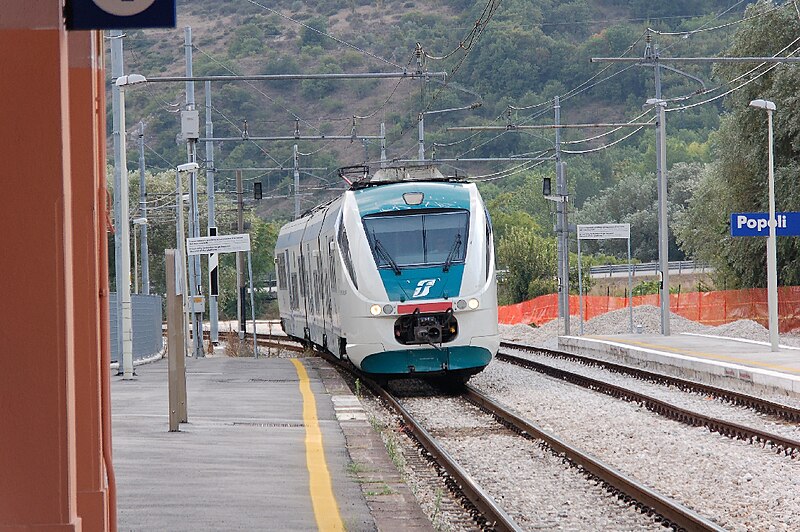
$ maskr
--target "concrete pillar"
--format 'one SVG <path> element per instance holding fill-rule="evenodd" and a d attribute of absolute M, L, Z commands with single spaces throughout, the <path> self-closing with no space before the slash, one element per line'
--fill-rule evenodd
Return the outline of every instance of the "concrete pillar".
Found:
<path fill-rule="evenodd" d="M 105 168 L 98 163 L 102 160 L 99 149 L 104 128 L 102 118 L 104 88 L 96 73 L 101 72 L 103 47 L 99 32 L 71 32 L 68 36 L 69 51 L 68 56 L 70 103 L 70 129 L 73 255 L 73 312 L 75 319 L 75 415 L 78 503 L 78 513 L 86 530 L 108 530 L 109 520 L 105 465 L 103 459 L 103 431 L 102 378 L 108 376 L 108 363 L 102 365 L 101 356 L 103 338 L 98 324 L 104 323 L 101 318 L 101 302 L 107 306 L 107 268 L 105 264 L 98 264 L 96 246 L 107 244 L 104 210 L 105 202 L 97 206 L 99 192 L 105 200 Z"/>
<path fill-rule="evenodd" d="M 107 326 L 101 323 L 102 290 L 107 290 L 107 269 L 99 242 L 106 240 L 101 220 L 105 219 L 104 188 L 105 157 L 100 145 L 103 129 L 102 76 L 97 73 L 97 58 L 100 51 L 98 34 L 82 33 L 69 38 L 63 27 L 62 0 L 4 0 L 0 20 L 0 95 L 0 142 L 5 170 L 2 175 L 4 209 L 0 209 L 0 248 L 5 256 L 0 262 L 0 322 L 3 328 L 0 372 L 0 529 L 39 529 L 53 531 L 108 530 L 110 501 L 102 455 L 110 450 L 103 426 L 107 410 L 102 391 L 103 343 L 107 351 Z"/>

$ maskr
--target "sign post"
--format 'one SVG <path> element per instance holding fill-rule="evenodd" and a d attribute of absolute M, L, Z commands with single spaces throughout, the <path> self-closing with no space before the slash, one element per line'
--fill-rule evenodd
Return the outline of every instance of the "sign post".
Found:
<path fill-rule="evenodd" d="M 627 239 L 628 268 L 629 302 L 629 322 L 630 332 L 633 333 L 633 314 L 632 291 L 631 253 L 630 242 L 630 224 L 581 224 L 577 225 L 578 259 L 579 295 L 580 333 L 582 336 L 584 331 L 582 275 L 581 260 L 581 252 L 580 245 L 581 239 L 595 240 L 612 239 Z"/>
<path fill-rule="evenodd" d="M 254 356 L 258 359 L 257 338 L 253 290 L 252 266 L 250 256 L 251 247 L 250 240 L 250 235 L 246 233 L 230 235 L 186 238 L 187 255 L 191 256 L 194 255 L 205 254 L 212 255 L 220 253 L 243 252 L 248 252 L 248 271 L 250 279 L 251 305 L 251 309 L 253 325 L 253 342 Z"/>

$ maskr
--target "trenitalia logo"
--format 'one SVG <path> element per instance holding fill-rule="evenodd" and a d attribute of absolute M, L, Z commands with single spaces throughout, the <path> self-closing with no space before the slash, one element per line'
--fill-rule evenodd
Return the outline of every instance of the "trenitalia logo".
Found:
<path fill-rule="evenodd" d="M 436 279 L 424 279 L 419 281 L 415 290 L 411 298 L 415 298 L 427 296 L 432 288 L 436 282 Z"/>

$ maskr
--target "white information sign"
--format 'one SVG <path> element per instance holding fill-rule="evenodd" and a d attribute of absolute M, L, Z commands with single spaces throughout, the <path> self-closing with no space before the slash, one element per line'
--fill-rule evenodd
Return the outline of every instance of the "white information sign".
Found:
<path fill-rule="evenodd" d="M 235 234 L 230 235 L 188 238 L 186 242 L 188 256 L 194 255 L 217 253 L 224 253 L 244 251 L 251 251 L 250 234 Z"/>
<path fill-rule="evenodd" d="M 577 225 L 577 239 L 590 239 L 594 240 L 609 239 L 625 239 L 630 238 L 630 224 L 626 223 L 622 224 L 581 224 Z"/>

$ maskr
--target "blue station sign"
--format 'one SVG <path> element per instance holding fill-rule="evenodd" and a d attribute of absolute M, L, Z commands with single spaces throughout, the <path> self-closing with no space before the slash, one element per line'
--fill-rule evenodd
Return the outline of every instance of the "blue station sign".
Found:
<path fill-rule="evenodd" d="M 769 217 L 768 213 L 732 213 L 730 221 L 731 232 L 731 236 L 738 237 L 769 236 L 768 221 Z M 800 236 L 800 212 L 782 212 L 775 214 L 776 218 L 776 236 Z"/>
<path fill-rule="evenodd" d="M 176 0 L 67 0 L 65 6 L 66 24 L 67 30 L 91 30 L 141 28 L 176 28 Z"/>

